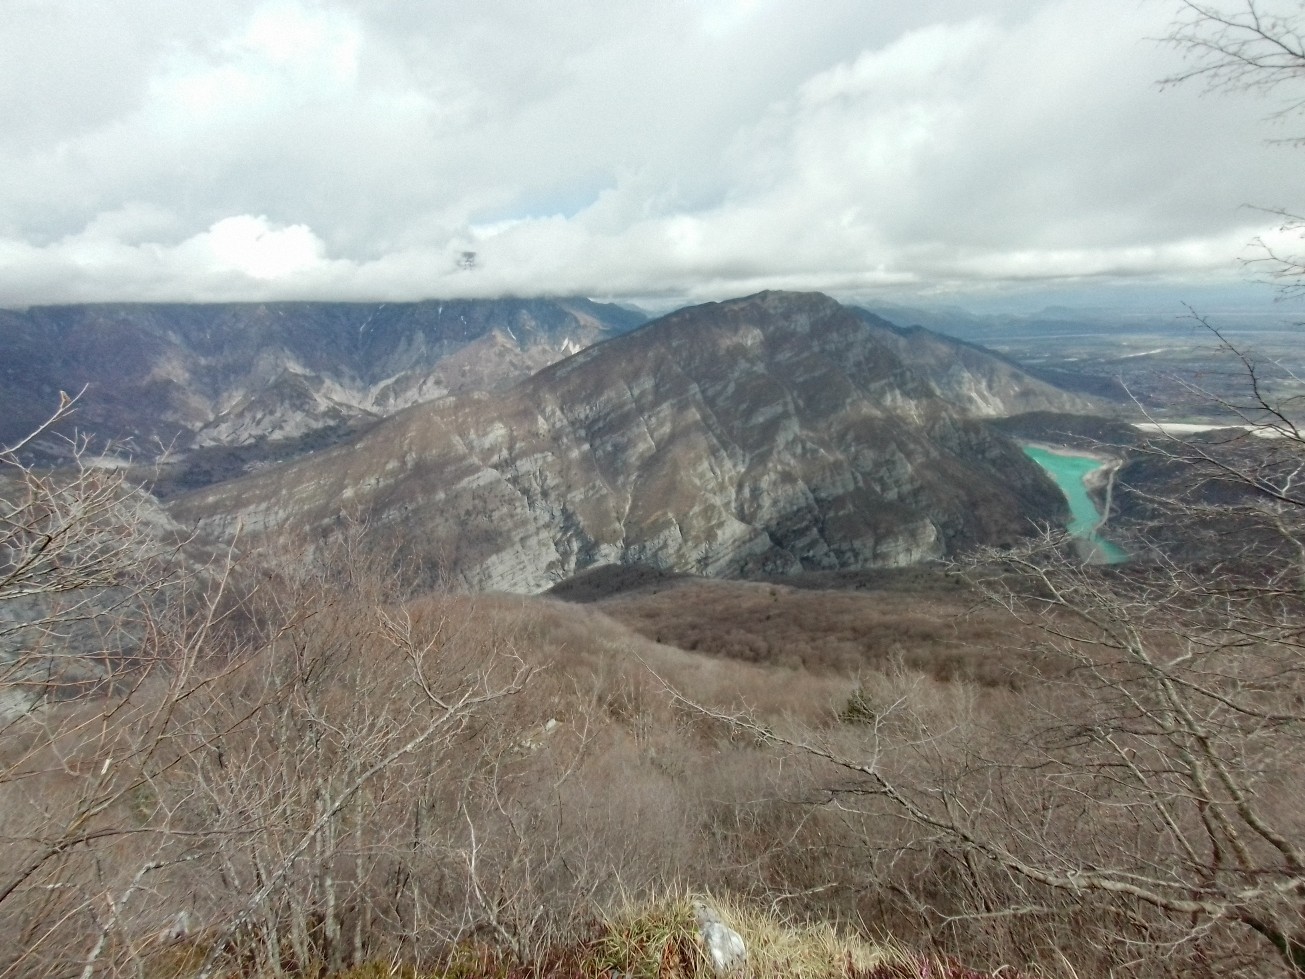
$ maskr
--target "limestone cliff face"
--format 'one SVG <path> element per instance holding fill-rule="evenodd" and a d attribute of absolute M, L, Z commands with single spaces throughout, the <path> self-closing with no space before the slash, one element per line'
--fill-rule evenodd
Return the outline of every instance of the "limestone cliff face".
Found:
<path fill-rule="evenodd" d="M 133 457 L 141 458 L 158 442 L 184 454 L 189 449 L 299 439 L 312 432 L 377 420 L 405 407 L 454 393 L 504 388 L 589 344 L 637 326 L 644 317 L 616 307 L 573 298 L 557 300 L 468 300 L 410 303 L 112 304 L 0 310 L 0 344 L 7 354 L 0 366 L 0 444 L 13 444 L 59 404 L 58 391 L 87 391 L 79 406 L 78 426 L 109 442 L 131 441 Z"/>
<path fill-rule="evenodd" d="M 300 462 L 188 496 L 174 504 L 176 516 L 220 535 L 240 521 L 253 531 L 286 524 L 323 532 L 348 511 L 361 512 L 424 563 L 475 587 L 531 593 L 592 565 L 627 561 L 714 575 L 899 565 L 946 555 L 974 542 L 1011 540 L 1064 507 L 1059 493 L 1013 444 L 976 420 L 1049 402 L 1069 411 L 1075 400 L 939 337 L 899 332 L 819 295 L 768 293 L 741 300 L 686 309 L 555 364 L 501 395 L 454 398 L 404 411 L 352 443 Z M 920 345 L 929 353 L 921 369 L 911 359 Z"/>
<path fill-rule="evenodd" d="M 1088 413 L 1102 405 L 1091 398 L 1067 392 L 1033 377 L 1018 364 L 984 347 L 936 333 L 918 326 L 902 329 L 868 311 L 855 310 L 864 322 L 875 331 L 878 338 L 911 366 L 937 396 L 974 417 L 1005 417 L 1017 412 L 1047 411 L 1060 413 L 1077 410 Z"/>

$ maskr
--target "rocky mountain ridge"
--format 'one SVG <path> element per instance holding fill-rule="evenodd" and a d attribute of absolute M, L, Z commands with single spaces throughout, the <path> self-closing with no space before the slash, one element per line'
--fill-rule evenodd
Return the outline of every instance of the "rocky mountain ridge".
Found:
<path fill-rule="evenodd" d="M 221 538 L 241 526 L 255 535 L 286 527 L 313 534 L 327 533 L 348 515 L 365 519 L 433 577 L 451 578 L 473 587 L 532 593 L 596 564 L 629 563 L 722 576 L 900 565 L 951 554 L 973 543 L 1013 539 L 1064 508 L 1060 494 L 1021 452 L 981 420 L 1031 410 L 1084 411 L 1092 405 L 1032 378 L 1007 361 L 923 330 L 906 330 L 817 294 L 765 293 L 686 309 L 564 359 L 497 395 L 476 393 L 409 408 L 350 442 L 301 461 L 186 495 L 172 506 L 177 518 Z"/>
<path fill-rule="evenodd" d="M 107 304 L 0 310 L 0 339 L 6 354 L 0 366 L 0 445 L 14 444 L 59 404 L 59 392 L 87 390 L 78 412 L 78 426 L 135 458 L 153 458 L 164 445 L 174 453 L 279 442 L 291 456 L 296 442 L 320 433 L 344 433 L 415 404 L 458 392 L 501 389 L 596 341 L 636 327 L 645 317 L 620 307 L 573 299 L 432 300 L 412 303 Z"/>

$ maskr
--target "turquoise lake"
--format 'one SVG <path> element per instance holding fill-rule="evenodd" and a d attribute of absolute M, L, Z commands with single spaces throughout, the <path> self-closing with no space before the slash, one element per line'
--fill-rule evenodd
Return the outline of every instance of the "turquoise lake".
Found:
<path fill-rule="evenodd" d="M 1084 476 L 1103 465 L 1099 460 L 1084 456 L 1063 454 L 1032 446 L 1024 446 L 1024 453 L 1045 470 L 1057 484 L 1066 498 L 1071 512 L 1071 519 L 1067 527 L 1069 533 L 1092 544 L 1100 561 L 1107 563 L 1120 563 L 1127 560 L 1127 554 L 1117 546 L 1097 534 L 1096 529 L 1101 521 L 1101 513 L 1088 493 L 1084 480 Z"/>

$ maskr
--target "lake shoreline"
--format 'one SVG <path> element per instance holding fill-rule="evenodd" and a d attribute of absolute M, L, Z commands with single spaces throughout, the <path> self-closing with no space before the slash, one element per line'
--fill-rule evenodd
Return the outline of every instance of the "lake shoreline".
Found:
<path fill-rule="evenodd" d="M 1072 519 L 1066 529 L 1079 540 L 1081 546 L 1100 563 L 1119 563 L 1127 560 L 1127 554 L 1116 545 L 1100 536 L 1100 532 L 1107 522 L 1112 504 L 1115 477 L 1125 461 L 1117 456 L 1093 450 L 1079 450 L 1065 446 L 1036 441 L 1027 441 L 1020 444 L 1026 455 L 1047 472 L 1060 488 L 1069 505 Z M 1038 455 L 1062 460 L 1071 465 L 1063 468 L 1050 466 Z M 1076 475 L 1078 488 L 1071 493 L 1072 480 Z"/>
<path fill-rule="evenodd" d="M 1020 439 L 1019 443 L 1021 447 L 1029 447 L 1067 458 L 1089 458 L 1104 464 L 1114 463 L 1121 464 L 1122 460 L 1116 455 L 1093 449 L 1080 449 L 1038 440 L 1028 440 Z"/>
<path fill-rule="evenodd" d="M 1114 477 L 1122 466 L 1124 460 L 1118 456 L 1096 450 L 1074 448 L 1036 440 L 1022 440 L 1019 444 L 1023 447 L 1034 448 L 1063 458 L 1085 458 L 1097 461 L 1100 465 L 1084 474 L 1082 480 L 1085 487 L 1091 492 L 1103 492 L 1107 498 L 1102 512 L 1108 515 L 1110 498 L 1113 490 Z"/>

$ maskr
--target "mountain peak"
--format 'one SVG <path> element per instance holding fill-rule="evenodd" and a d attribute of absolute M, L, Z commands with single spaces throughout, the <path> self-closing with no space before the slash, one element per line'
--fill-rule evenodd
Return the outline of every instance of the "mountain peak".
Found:
<path fill-rule="evenodd" d="M 976 542 L 1010 542 L 1028 529 L 1031 519 L 1056 517 L 1064 503 L 1015 445 L 973 419 L 1065 402 L 1068 397 L 999 361 L 931 335 L 910 338 L 818 293 L 769 292 L 681 310 L 552 365 L 497 397 L 447 400 L 395 417 L 343 449 L 183 501 L 183 519 L 199 519 L 218 532 L 239 516 L 325 531 L 338 516 L 342 499 L 411 544 L 413 560 L 479 588 L 536 592 L 596 564 L 645 564 L 666 570 L 725 576 L 900 565 L 947 555 Z"/>

